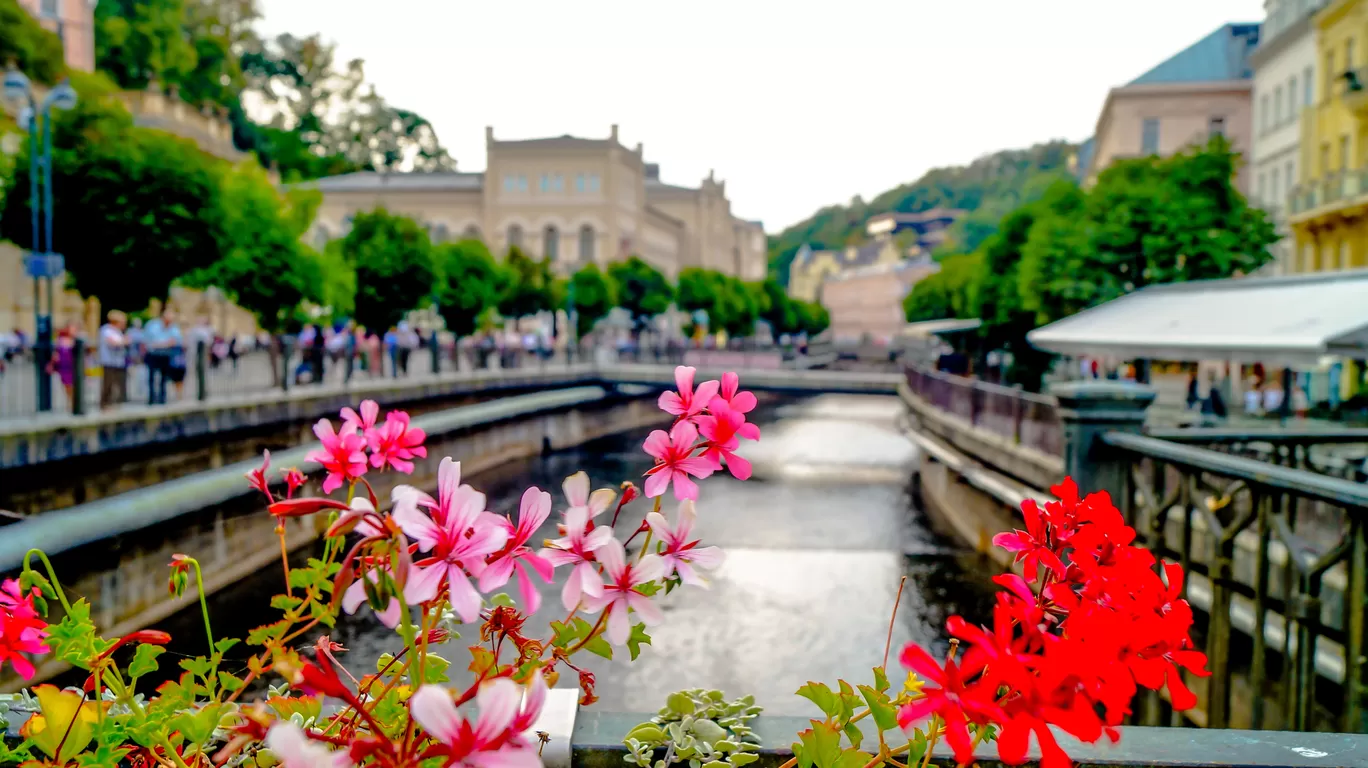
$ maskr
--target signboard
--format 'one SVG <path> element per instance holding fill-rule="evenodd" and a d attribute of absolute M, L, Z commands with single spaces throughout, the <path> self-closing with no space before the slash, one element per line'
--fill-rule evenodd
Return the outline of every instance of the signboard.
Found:
<path fill-rule="evenodd" d="M 31 253 L 25 259 L 25 272 L 29 277 L 40 278 L 44 277 L 53 278 L 63 273 L 65 269 L 64 258 L 62 254 L 50 253 L 45 254 Z"/>

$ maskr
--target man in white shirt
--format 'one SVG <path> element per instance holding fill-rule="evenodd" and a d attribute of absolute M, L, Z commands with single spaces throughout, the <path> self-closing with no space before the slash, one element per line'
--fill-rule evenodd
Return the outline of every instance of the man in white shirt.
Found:
<path fill-rule="evenodd" d="M 106 324 L 100 328 L 98 344 L 98 354 L 102 372 L 100 406 L 103 411 L 115 405 L 123 403 L 126 399 L 128 348 L 129 341 L 123 330 L 127 327 L 127 316 L 119 310 L 111 310 L 108 314 Z"/>

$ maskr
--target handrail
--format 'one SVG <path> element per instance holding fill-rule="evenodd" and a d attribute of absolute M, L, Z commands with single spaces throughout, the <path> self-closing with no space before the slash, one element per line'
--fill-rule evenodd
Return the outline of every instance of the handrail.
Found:
<path fill-rule="evenodd" d="M 1333 429 L 1267 427 L 1247 428 L 1223 427 L 1163 427 L 1147 429 L 1145 434 L 1150 437 L 1178 443 L 1242 443 L 1246 442 L 1346 444 L 1355 443 L 1368 443 L 1368 428 L 1351 428 Z"/>
<path fill-rule="evenodd" d="M 1105 432 L 1101 438 L 1107 445 L 1189 468 L 1218 474 L 1276 490 L 1289 491 L 1308 498 L 1342 506 L 1368 508 L 1368 485 L 1196 447 L 1150 436 L 1116 432 Z"/>

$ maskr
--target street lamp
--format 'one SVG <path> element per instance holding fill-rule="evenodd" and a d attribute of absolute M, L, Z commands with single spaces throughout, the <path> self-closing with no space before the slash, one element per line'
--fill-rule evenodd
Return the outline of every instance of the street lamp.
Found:
<path fill-rule="evenodd" d="M 50 90 L 40 104 L 36 102 L 30 81 L 21 71 L 11 68 L 4 76 L 2 93 L 6 103 L 21 105 L 19 122 L 26 127 L 30 138 L 30 177 L 31 247 L 25 267 L 34 280 L 35 342 L 34 352 L 37 381 L 37 410 L 48 411 L 52 408 L 51 378 L 45 371 L 46 362 L 52 357 L 52 316 L 55 312 L 54 278 L 64 270 L 61 257 L 53 252 L 52 144 L 50 115 L 52 109 L 71 109 L 77 102 L 76 90 L 65 80 Z M 47 315 L 41 312 L 39 279 L 45 277 L 47 281 Z M 41 114 L 43 131 L 42 152 L 39 152 L 38 121 Z M 41 166 L 43 195 L 39 198 L 39 170 Z M 43 218 L 43 239 L 39 229 L 40 211 Z"/>

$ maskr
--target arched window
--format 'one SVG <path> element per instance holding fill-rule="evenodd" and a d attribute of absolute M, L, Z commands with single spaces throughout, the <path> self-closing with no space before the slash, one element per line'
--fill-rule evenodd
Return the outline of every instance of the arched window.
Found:
<path fill-rule="evenodd" d="M 559 230 L 553 225 L 547 225 L 544 230 L 543 241 L 544 250 L 543 255 L 551 261 L 554 262 L 558 260 L 559 244 Z"/>
<path fill-rule="evenodd" d="M 463 235 L 463 239 L 472 240 L 481 240 L 482 238 L 479 228 L 474 224 L 470 224 L 465 229 Z"/>
<path fill-rule="evenodd" d="M 579 257 L 582 262 L 586 263 L 590 263 L 594 261 L 595 257 L 596 233 L 591 225 L 585 224 L 580 228 L 579 237 Z"/>
<path fill-rule="evenodd" d="M 507 238 L 507 244 L 509 248 L 523 248 L 523 232 L 522 227 L 518 224 L 512 224 L 508 227 Z"/>
<path fill-rule="evenodd" d="M 448 228 L 446 224 L 442 223 L 438 223 L 432 227 L 431 240 L 435 243 L 444 243 L 448 238 Z"/>

